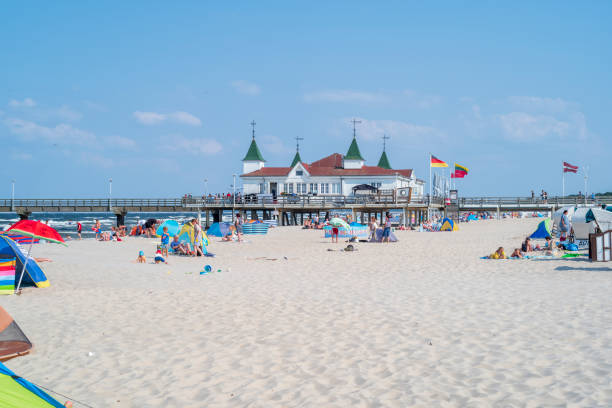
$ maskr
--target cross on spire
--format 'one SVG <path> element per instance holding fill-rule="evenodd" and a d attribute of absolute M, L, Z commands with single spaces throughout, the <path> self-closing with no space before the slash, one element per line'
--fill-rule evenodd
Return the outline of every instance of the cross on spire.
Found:
<path fill-rule="evenodd" d="M 255 138 L 255 128 L 256 122 L 253 120 L 250 124 L 252 127 L 252 137 L 254 141 Z"/>
<path fill-rule="evenodd" d="M 388 140 L 391 138 L 385 135 L 387 134 L 383 134 L 383 138 L 382 136 L 383 142 L 383 151 L 387 150 L 386 149 L 386 140 Z"/>
<path fill-rule="evenodd" d="M 299 137 L 295 137 L 296 141 L 296 151 L 300 152 L 299 151 L 299 141 L 304 140 L 303 138 Z"/>
<path fill-rule="evenodd" d="M 351 121 L 353 124 L 353 134 L 354 140 L 356 137 L 356 124 L 361 123 L 363 123 L 359 120 L 354 119 Z"/>

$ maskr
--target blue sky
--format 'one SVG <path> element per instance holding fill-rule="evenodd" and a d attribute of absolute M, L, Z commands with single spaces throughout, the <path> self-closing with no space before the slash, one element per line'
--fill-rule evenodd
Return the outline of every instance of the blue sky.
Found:
<path fill-rule="evenodd" d="M 419 178 L 428 179 L 428 151 L 449 162 L 455 161 L 470 168 L 470 176 L 458 182 L 461 195 L 527 195 L 531 189 L 561 193 L 561 160 L 582 166 L 589 165 L 589 191 L 612 191 L 610 179 L 612 67 L 612 3 L 606 2 L 468 2 L 314 2 L 232 2 L 119 2 L 39 2 L 4 4 L 0 29 L 0 128 L 5 164 L 0 174 L 0 196 L 9 197 L 11 178 L 17 180 L 17 197 L 106 197 L 111 176 L 114 197 L 174 197 L 186 193 L 203 194 L 205 177 L 210 191 L 227 191 L 250 142 L 250 121 L 255 119 L 258 143 L 269 166 L 289 165 L 295 151 L 295 136 L 303 137 L 300 154 L 307 163 L 334 152 L 345 153 L 351 140 L 351 118 L 361 119 L 356 135 L 367 163 L 375 166 L 381 153 L 383 133 L 391 137 L 387 151 L 393 168 L 413 168 Z M 567 176 L 566 192 L 584 191 L 582 175 Z"/>

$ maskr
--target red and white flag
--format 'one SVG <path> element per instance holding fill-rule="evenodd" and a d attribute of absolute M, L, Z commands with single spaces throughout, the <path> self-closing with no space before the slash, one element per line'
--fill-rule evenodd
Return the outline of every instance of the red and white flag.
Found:
<path fill-rule="evenodd" d="M 573 173 L 577 173 L 578 167 L 570 164 L 566 162 L 563 162 L 563 172 L 565 173 L 569 172 Z"/>

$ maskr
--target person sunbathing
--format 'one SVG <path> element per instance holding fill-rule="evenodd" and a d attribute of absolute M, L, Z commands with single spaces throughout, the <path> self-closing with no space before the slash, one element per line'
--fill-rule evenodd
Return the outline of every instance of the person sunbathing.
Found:
<path fill-rule="evenodd" d="M 507 259 L 507 257 L 504 251 L 503 247 L 499 247 L 494 253 L 489 256 L 489 259 Z"/>
<path fill-rule="evenodd" d="M 531 242 L 531 238 L 529 237 L 527 237 L 523 243 L 521 247 L 522 252 L 529 252 L 538 251 L 541 249 L 539 245 L 533 246 Z"/>
<path fill-rule="evenodd" d="M 511 258 L 517 258 L 522 259 L 523 257 L 523 255 L 520 249 L 519 248 L 515 248 L 513 252 L 510 257 Z"/>

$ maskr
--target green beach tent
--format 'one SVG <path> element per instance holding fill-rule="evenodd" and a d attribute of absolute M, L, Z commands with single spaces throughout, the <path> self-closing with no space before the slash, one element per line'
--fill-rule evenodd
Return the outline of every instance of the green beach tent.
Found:
<path fill-rule="evenodd" d="M 530 238 L 535 239 L 543 239 L 547 237 L 547 236 L 551 236 L 552 238 L 552 228 L 553 224 L 551 219 L 547 218 L 538 224 L 538 227 L 534 233 L 530 235 Z"/>
<path fill-rule="evenodd" d="M 58 401 L 30 382 L 14 373 L 0 362 L 0 407 L 7 408 L 63 408 L 64 406 Z"/>

